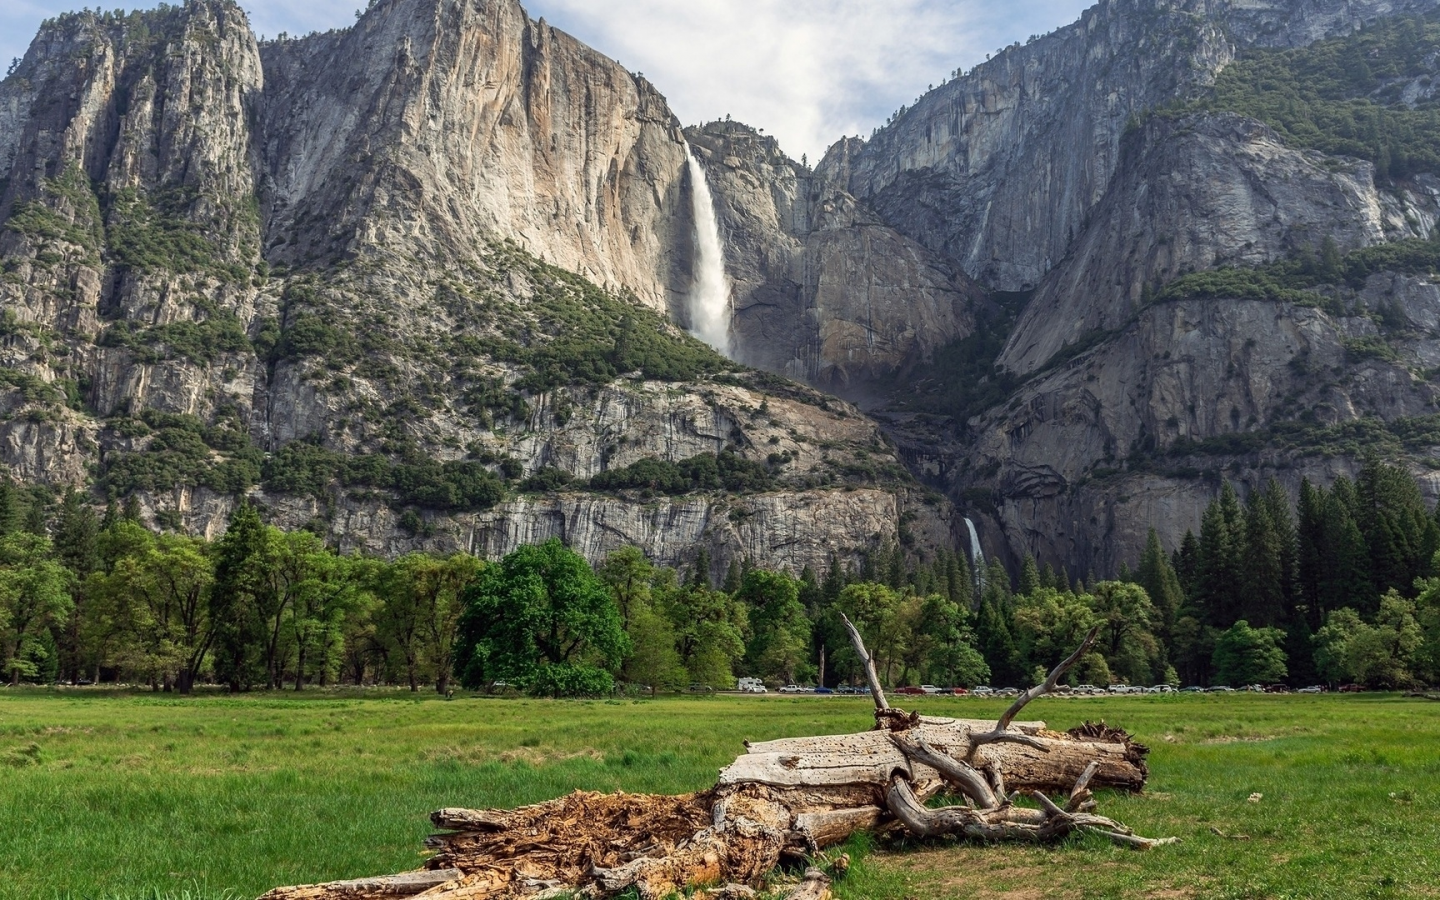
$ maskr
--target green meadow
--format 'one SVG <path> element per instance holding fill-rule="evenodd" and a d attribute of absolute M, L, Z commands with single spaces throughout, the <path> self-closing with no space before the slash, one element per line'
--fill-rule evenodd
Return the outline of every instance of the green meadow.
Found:
<path fill-rule="evenodd" d="M 192 898 L 248 898 L 276 885 L 400 871 L 418 866 L 432 808 L 509 806 L 544 800 L 574 789 L 681 792 L 707 787 L 746 740 L 865 729 L 871 710 L 862 698 L 724 696 L 633 701 L 544 701 L 374 693 L 175 697 L 135 692 L 0 690 L 0 898 Z M 1053 847 L 855 840 L 849 849 L 857 863 L 836 888 L 841 898 L 1089 897 L 1324 898 L 1440 896 L 1440 703 L 1375 694 L 1306 697 L 1257 695 L 1040 699 L 1025 714 L 1060 728 L 1099 718 L 1126 728 L 1152 747 L 1150 787 L 1139 797 L 1102 792 L 1100 810 L 1151 836 L 1178 835 L 1182 843 L 1139 854 L 1084 837 Z M 993 716 L 1003 701 L 906 697 L 925 714 Z"/>

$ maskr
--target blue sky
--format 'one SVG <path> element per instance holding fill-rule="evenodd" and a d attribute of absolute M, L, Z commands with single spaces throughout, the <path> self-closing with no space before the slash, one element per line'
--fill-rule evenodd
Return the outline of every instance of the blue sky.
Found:
<path fill-rule="evenodd" d="M 868 134 L 898 106 L 911 101 L 956 68 L 969 68 L 1003 45 L 1073 22 L 1093 0 L 794 0 L 528 0 L 526 9 L 647 76 L 665 95 L 683 122 L 692 124 L 730 114 L 777 137 L 791 157 L 809 154 L 813 160 L 834 140 L 846 134 Z M 241 0 L 258 35 L 299 34 L 353 23 L 357 0 L 311 0 L 305 4 L 275 0 Z M 22 55 L 43 18 L 85 5 L 65 0 L 5 0 L 0 6 L 0 61 Z"/>

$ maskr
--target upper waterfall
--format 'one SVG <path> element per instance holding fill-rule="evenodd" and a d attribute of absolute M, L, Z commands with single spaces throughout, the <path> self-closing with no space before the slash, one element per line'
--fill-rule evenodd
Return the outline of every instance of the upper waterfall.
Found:
<path fill-rule="evenodd" d="M 686 149 L 689 171 L 692 181 L 692 209 L 696 233 L 696 262 L 689 299 L 690 330 L 692 334 L 726 356 L 731 356 L 730 318 L 730 284 L 724 269 L 724 252 L 712 195 L 703 169 L 687 142 Z"/>

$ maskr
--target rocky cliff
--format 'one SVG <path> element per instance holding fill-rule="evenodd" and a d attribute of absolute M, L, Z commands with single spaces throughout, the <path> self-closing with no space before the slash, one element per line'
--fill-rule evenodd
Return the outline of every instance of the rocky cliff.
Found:
<path fill-rule="evenodd" d="M 144 14 L 73 14 L 47 22 L 17 71 L 0 86 L 0 246 L 4 324 L 0 460 L 24 481 L 93 487 L 97 497 L 135 495 L 154 524 L 214 534 L 246 494 L 282 525 L 317 529 L 344 547 L 394 555 L 416 547 L 497 553 L 557 534 L 593 557 L 630 543 L 673 565 L 708 547 L 718 573 L 738 558 L 797 570 L 895 541 L 902 514 L 933 526 L 929 540 L 948 542 L 942 505 L 915 488 L 874 425 L 844 403 L 720 359 L 658 316 L 682 305 L 692 265 L 684 134 L 652 86 L 506 0 L 376 2 L 350 29 L 257 45 L 239 8 L 224 0 L 201 0 Z M 652 471 L 666 475 L 665 488 L 645 487 Z M 625 475 L 594 488 L 594 476 L 618 472 Z"/>
<path fill-rule="evenodd" d="M 1132 118 L 1204 89 L 1247 46 L 1299 46 L 1396 13 L 1433 7 L 1429 0 L 1321 0 L 1307 3 L 1294 0 L 1102 0 L 1075 23 L 1021 45 L 1017 44 L 921 97 L 867 142 L 841 141 L 819 167 L 840 172 L 847 189 L 879 210 L 886 224 L 963 264 L 965 271 L 989 287 L 1014 292 L 1033 287 L 1066 256 L 1104 195 L 1121 159 L 1121 140 Z"/>
<path fill-rule="evenodd" d="M 242 494 L 264 503 L 276 519 L 376 553 L 464 547 L 491 554 L 556 533 L 593 556 L 630 542 L 673 564 L 707 546 L 718 571 L 738 557 L 797 569 L 902 538 L 954 545 L 943 491 L 980 525 L 987 552 L 1106 575 L 1136 556 L 1150 526 L 1172 547 L 1227 477 L 1251 488 L 1273 475 L 1293 489 L 1304 475 L 1328 482 L 1369 450 L 1408 462 L 1434 497 L 1440 488 L 1428 464 L 1440 442 L 1440 253 L 1430 239 L 1440 215 L 1439 25 L 1432 0 L 1104 0 L 1069 27 L 1009 48 L 902 109 L 869 139 L 843 139 L 811 170 L 757 130 L 728 121 L 683 129 L 656 88 L 506 0 L 379 0 L 349 29 L 257 45 L 239 9 L 225 0 L 199 0 L 143 14 L 72 14 L 47 23 L 17 71 L 0 85 L 1 462 L 22 479 L 139 496 L 154 523 L 213 533 Z M 731 289 L 736 360 L 851 397 L 868 411 L 719 357 L 681 331 L 696 267 L 689 144 L 712 190 Z"/>
<path fill-rule="evenodd" d="M 1401 179 L 1382 169 L 1388 153 L 1351 141 L 1367 158 L 1315 149 L 1338 121 L 1295 106 L 1295 96 L 1320 104 L 1310 86 L 1288 95 L 1266 78 L 1244 88 L 1250 105 L 1311 131 L 1311 140 L 1226 109 L 1236 91 L 1211 99 L 1228 67 L 1260 55 L 1281 69 L 1329 60 L 1361 74 L 1318 71 L 1328 87 L 1348 79 L 1365 87 L 1337 100 L 1379 109 L 1424 110 L 1436 57 L 1422 48 L 1397 61 L 1411 31 L 1426 48 L 1434 36 L 1412 21 L 1395 41 L 1369 35 L 1305 58 L 1274 54 L 1435 8 L 1435 3 L 1109 3 L 1100 3 L 1074 25 L 1003 53 L 928 94 L 868 141 L 846 140 L 833 147 L 819 168 L 875 210 L 884 223 L 952 260 L 993 289 L 1026 290 L 1013 325 L 1004 315 L 981 320 L 985 340 L 961 341 L 939 355 L 940 362 L 891 385 L 891 399 L 873 404 L 916 471 L 949 491 L 980 524 L 987 548 L 1016 562 L 1026 552 L 1076 573 L 1108 573 L 1137 556 L 1150 526 L 1173 548 L 1227 477 L 1245 489 L 1276 475 L 1293 493 L 1304 475 L 1326 484 L 1369 450 L 1408 460 L 1432 497 L 1438 496 L 1428 462 L 1435 404 L 1427 286 L 1432 262 L 1409 268 L 1384 250 L 1433 234 L 1440 197 L 1433 164 L 1412 165 Z M 1319 278 L 1295 275 L 1323 244 L 1354 267 Z M 994 371 L 964 358 L 997 345 Z M 1184 286 L 1206 270 L 1224 273 L 1192 290 Z M 1319 292 L 1288 300 L 1291 283 Z"/>

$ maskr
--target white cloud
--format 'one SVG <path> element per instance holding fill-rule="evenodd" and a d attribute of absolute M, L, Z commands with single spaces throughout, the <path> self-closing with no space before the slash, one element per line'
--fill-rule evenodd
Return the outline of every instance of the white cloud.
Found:
<path fill-rule="evenodd" d="M 664 93 L 683 122 L 691 124 L 731 115 L 778 137 L 788 154 L 818 156 L 831 142 L 845 134 L 867 134 L 903 102 L 907 104 L 954 69 L 972 66 L 999 47 L 1074 21 L 1089 0 L 1016 0 L 1001 5 L 989 0 L 530 0 L 526 9 L 620 61 L 633 71 L 640 71 Z M 256 33 L 270 36 L 347 26 L 353 21 L 357 0 L 316 0 L 302 5 L 287 0 L 243 1 Z M 0 60 L 21 55 L 42 18 L 72 7 L 61 0 L 6 0 L 0 13 Z"/>

